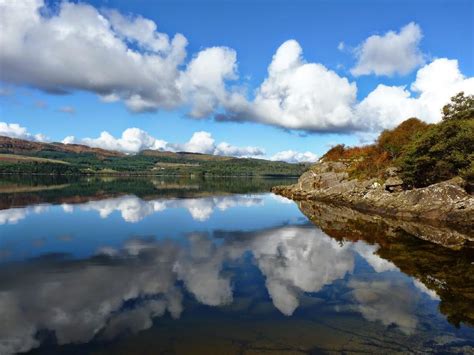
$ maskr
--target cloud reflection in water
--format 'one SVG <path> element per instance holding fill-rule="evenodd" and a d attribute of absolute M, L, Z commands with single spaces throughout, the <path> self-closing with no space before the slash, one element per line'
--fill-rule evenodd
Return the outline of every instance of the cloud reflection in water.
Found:
<path fill-rule="evenodd" d="M 0 354 L 29 350 L 40 345 L 34 335 L 40 330 L 46 329 L 54 332 L 59 344 L 86 342 L 97 336 L 109 339 L 125 331 L 135 332 L 152 327 L 152 319 L 168 313 L 174 318 L 179 318 L 184 309 L 182 285 L 200 303 L 211 306 L 221 306 L 233 302 L 233 273 L 223 272 L 226 262 L 243 262 L 245 253 L 250 253 L 265 280 L 265 285 L 275 307 L 289 317 L 298 307 L 301 294 L 319 292 L 323 287 L 350 275 L 347 285 L 352 291 L 353 308 L 370 321 L 379 321 L 386 325 L 395 324 L 408 334 L 416 327 L 417 321 L 412 308 L 406 300 L 416 301 L 414 285 L 394 277 L 380 280 L 360 280 L 354 276 L 355 259 L 360 255 L 377 272 L 397 270 L 375 254 L 377 247 L 360 242 L 341 245 L 318 229 L 306 226 L 285 226 L 275 228 L 249 232 L 223 233 L 217 243 L 214 235 L 203 233 L 188 234 L 186 245 L 170 240 L 156 240 L 152 238 L 132 238 L 120 248 L 105 246 L 89 259 L 75 260 L 54 256 L 39 258 L 23 264 L 0 269 L 0 323 L 10 325 L 0 328 Z M 115 204 L 125 218 L 137 219 L 143 209 L 120 208 L 120 201 L 137 201 L 124 198 Z M 207 203 L 227 209 L 231 200 L 206 199 Z M 154 202 L 146 202 L 145 206 L 155 207 Z"/>

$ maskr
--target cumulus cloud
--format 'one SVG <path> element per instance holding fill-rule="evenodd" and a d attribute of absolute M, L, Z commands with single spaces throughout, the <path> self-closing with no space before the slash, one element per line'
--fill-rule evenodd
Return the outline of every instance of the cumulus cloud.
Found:
<path fill-rule="evenodd" d="M 32 137 L 30 133 L 28 133 L 26 128 L 19 125 L 20 124 L 12 123 L 0 122 L 0 135 L 7 136 L 14 138 L 29 139 Z"/>
<path fill-rule="evenodd" d="M 212 154 L 215 148 L 215 141 L 210 133 L 203 131 L 198 131 L 200 132 L 195 132 L 192 136 L 189 141 L 181 145 L 177 143 L 176 148 L 179 150 L 197 153 L 201 153 Z"/>
<path fill-rule="evenodd" d="M 223 104 L 231 114 L 218 116 L 222 120 L 228 119 L 235 120 L 248 120 L 293 129 L 325 131 L 337 131 L 351 126 L 352 106 L 355 102 L 357 90 L 355 83 L 351 83 L 319 63 L 307 63 L 302 57 L 302 48 L 296 40 L 290 40 L 283 43 L 276 52 L 268 68 L 268 76 L 256 91 L 255 98 L 250 103 L 235 95 Z"/>
<path fill-rule="evenodd" d="M 369 37 L 361 44 L 356 48 L 355 53 L 357 60 L 356 65 L 351 69 L 351 73 L 356 76 L 373 74 L 391 76 L 395 74 L 405 75 L 424 63 L 424 56 L 419 47 L 422 36 L 421 28 L 417 24 L 412 22 L 401 28 L 399 32 L 390 31 L 383 35 L 374 35 Z"/>
<path fill-rule="evenodd" d="M 417 117 L 429 123 L 434 123 L 441 120 L 441 107 L 449 101 L 450 97 L 461 91 L 474 95 L 474 77 L 467 78 L 460 72 L 457 60 L 451 60 L 444 58 L 435 60 L 419 69 L 415 80 L 409 88 L 402 86 L 387 86 L 381 83 L 356 106 L 356 115 L 360 127 L 366 130 L 379 130 L 395 126 L 409 117 Z"/>
<path fill-rule="evenodd" d="M 265 153 L 262 148 L 250 146 L 244 147 L 234 146 L 226 142 L 216 144 L 215 140 L 209 132 L 203 131 L 194 132 L 192 136 L 186 143 L 172 143 L 159 139 L 155 138 L 145 131 L 138 128 L 128 128 L 123 132 L 121 137 L 116 138 L 106 131 L 102 132 L 98 138 L 91 138 L 77 139 L 73 136 L 68 136 L 63 139 L 62 143 L 67 144 L 84 144 L 93 147 L 119 151 L 127 153 L 137 153 L 146 149 L 157 150 L 180 151 L 207 154 L 228 156 L 245 157 L 261 157 Z"/>
<path fill-rule="evenodd" d="M 136 153 L 142 150 L 147 149 L 159 150 L 165 148 L 167 143 L 165 141 L 154 138 L 146 132 L 137 128 L 127 128 L 122 134 L 121 138 L 116 138 L 106 131 L 102 132 L 98 138 L 84 138 L 81 142 L 89 146 L 120 151 L 128 153 Z"/>
<path fill-rule="evenodd" d="M 215 117 L 220 120 L 254 121 L 283 128 L 320 132 L 334 131 L 338 132 L 377 133 L 384 129 L 393 127 L 410 117 L 417 117 L 427 122 L 433 123 L 441 120 L 441 108 L 458 92 L 463 91 L 469 94 L 474 94 L 474 77 L 466 77 L 461 73 L 457 59 L 438 58 L 423 66 L 417 71 L 416 80 L 409 85 L 403 86 L 389 86 L 381 83 L 361 101 L 356 100 L 357 86 L 320 64 L 307 62 L 303 59 L 301 46 L 293 39 L 282 44 L 276 52 L 268 68 L 268 76 L 257 90 L 253 100 L 249 100 L 242 95 L 235 93 L 223 103 L 226 113 Z M 421 39 L 421 31 L 417 25 L 409 24 L 403 28 L 399 34 L 390 32 L 383 37 L 377 37 L 375 43 L 383 42 L 395 36 L 394 44 L 403 43 L 410 34 Z M 423 63 L 422 54 L 418 53 L 418 47 L 413 44 L 411 61 L 416 64 L 410 70 Z M 382 54 L 373 54 L 376 57 L 392 56 L 385 52 L 393 50 L 411 58 L 405 51 L 388 46 L 383 47 Z M 409 67 L 406 63 L 400 68 L 391 70 L 403 72 Z M 387 63 L 384 68 L 389 67 Z"/>
<path fill-rule="evenodd" d="M 126 16 L 114 10 L 100 11 L 90 5 L 83 3 L 61 2 L 56 13 L 41 0 L 5 1 L 0 3 L 2 30 L 0 37 L 0 53 L 1 79 L 7 82 L 32 86 L 54 93 L 65 93 L 76 90 L 84 90 L 96 93 L 105 101 L 123 100 L 130 110 L 139 112 L 173 108 L 196 100 L 192 114 L 196 116 L 207 114 L 220 99 L 224 91 L 224 80 L 234 78 L 235 53 L 227 48 L 213 47 L 199 52 L 189 65 L 185 66 L 187 39 L 179 33 L 172 37 L 158 31 L 156 23 L 140 16 Z M 202 76 L 206 67 L 206 78 Z M 49 17 L 42 14 L 49 13 Z"/>
<path fill-rule="evenodd" d="M 226 142 L 222 142 L 216 145 L 215 140 L 209 132 L 203 131 L 198 131 L 193 134 L 189 141 L 183 144 L 169 144 L 168 149 L 176 151 L 182 151 L 200 153 L 217 155 L 243 157 L 260 157 L 264 155 L 265 151 L 261 147 L 248 146 L 240 147 L 232 145 Z"/>
<path fill-rule="evenodd" d="M 311 163 L 315 162 L 319 159 L 317 155 L 311 152 L 307 151 L 303 153 L 291 150 L 285 150 L 287 151 L 282 151 L 277 153 L 270 158 L 271 160 L 278 161 L 283 161 L 293 163 L 298 163 L 309 162 Z"/>
<path fill-rule="evenodd" d="M 181 74 L 178 82 L 178 86 L 185 96 L 190 98 L 192 108 L 190 115 L 196 118 L 206 117 L 213 113 L 220 103 L 226 101 L 229 94 L 226 88 L 225 80 L 232 79 L 237 79 L 236 68 L 236 60 L 237 56 L 235 51 L 226 47 L 212 47 L 199 52 L 196 57 L 191 60 L 187 67 L 186 71 Z"/>
<path fill-rule="evenodd" d="M 140 16 L 122 14 L 114 10 L 99 10 L 89 4 L 61 2 L 56 12 L 44 5 L 44 0 L 4 1 L 0 3 L 0 19 L 3 26 L 0 35 L 0 52 L 1 80 L 8 84 L 32 86 L 53 93 L 65 93 L 80 90 L 96 93 L 103 103 L 121 101 L 132 111 L 139 112 L 184 107 L 189 108 L 188 116 L 194 118 L 214 117 L 218 121 L 251 121 L 287 129 L 317 132 L 377 132 L 385 128 L 390 128 L 409 117 L 416 116 L 428 122 L 437 122 L 440 118 L 440 109 L 452 95 L 463 89 L 467 94 L 474 93 L 472 78 L 465 78 L 460 71 L 457 61 L 444 58 L 436 59 L 418 70 L 416 81 L 408 86 L 389 86 L 381 84 L 359 102 L 357 98 L 357 85 L 321 64 L 304 60 L 302 47 L 294 40 L 285 41 L 276 51 L 267 69 L 268 75 L 250 95 L 243 84 L 229 85 L 238 78 L 237 52 L 225 46 L 205 48 L 187 59 L 187 39 L 179 33 L 172 37 L 159 31 L 155 22 Z M 419 47 L 422 36 L 421 28 L 416 23 L 410 23 L 399 30 L 369 37 L 356 48 L 357 62 L 351 73 L 356 76 L 370 74 L 383 75 L 406 74 L 425 62 L 425 57 Z M 199 152 L 209 152 L 213 149 L 215 155 L 233 151 L 238 156 L 258 156 L 255 146 L 245 150 L 222 143 L 213 148 L 212 138 L 200 133 L 189 142 L 189 148 Z M 92 144 L 116 145 L 118 149 L 129 152 L 130 145 L 123 136 L 121 142 L 114 142 L 110 134 L 104 134 Z M 338 49 L 347 50 L 348 46 L 341 42 Z M 154 146 L 147 137 L 147 150 Z"/>
<path fill-rule="evenodd" d="M 27 128 L 15 123 L 0 122 L 0 136 L 5 136 L 13 138 L 23 139 L 35 141 L 48 141 L 49 139 L 48 137 L 40 133 L 36 134 L 31 134 L 33 133 L 28 132 Z"/>

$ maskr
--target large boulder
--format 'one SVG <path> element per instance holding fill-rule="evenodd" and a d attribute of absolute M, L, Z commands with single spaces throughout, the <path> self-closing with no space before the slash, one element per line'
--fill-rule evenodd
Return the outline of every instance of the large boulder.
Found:
<path fill-rule="evenodd" d="M 385 181 L 384 185 L 384 189 L 390 192 L 398 192 L 403 191 L 403 187 L 404 183 L 402 179 L 396 176 L 391 176 Z"/>

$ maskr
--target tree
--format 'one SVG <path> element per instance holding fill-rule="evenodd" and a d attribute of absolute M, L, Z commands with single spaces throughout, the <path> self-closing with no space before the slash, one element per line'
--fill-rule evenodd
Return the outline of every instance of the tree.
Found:
<path fill-rule="evenodd" d="M 418 187 L 423 187 L 428 185 L 446 180 L 458 175 L 462 175 L 469 180 L 472 178 L 472 162 L 474 159 L 474 120 L 470 119 L 449 119 L 441 122 L 430 127 L 426 132 L 407 147 L 400 159 L 400 166 L 402 170 L 403 180 L 408 184 Z"/>
<path fill-rule="evenodd" d="M 450 120 L 455 120 L 474 119 L 474 95 L 465 96 L 464 92 L 461 92 L 451 98 L 451 103 L 449 103 L 442 108 L 443 120 L 447 121 Z"/>
<path fill-rule="evenodd" d="M 391 159 L 395 159 L 400 156 L 405 146 L 413 141 L 416 137 L 420 135 L 428 128 L 428 124 L 416 118 L 411 118 L 406 120 L 396 127 L 390 130 L 384 130 L 379 136 L 377 140 L 377 145 L 379 149 L 388 153 Z"/>

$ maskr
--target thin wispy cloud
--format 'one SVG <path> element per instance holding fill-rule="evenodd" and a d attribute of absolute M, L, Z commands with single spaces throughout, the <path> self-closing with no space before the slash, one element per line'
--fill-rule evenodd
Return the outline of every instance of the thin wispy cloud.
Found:
<path fill-rule="evenodd" d="M 76 109 L 74 107 L 70 106 L 63 106 L 59 108 L 58 111 L 63 113 L 70 114 L 74 114 L 76 113 Z"/>

